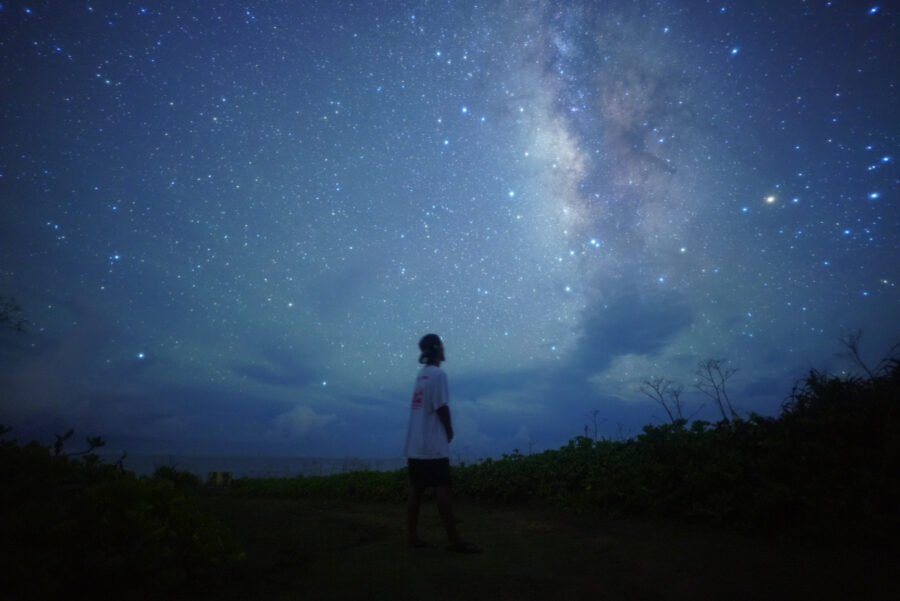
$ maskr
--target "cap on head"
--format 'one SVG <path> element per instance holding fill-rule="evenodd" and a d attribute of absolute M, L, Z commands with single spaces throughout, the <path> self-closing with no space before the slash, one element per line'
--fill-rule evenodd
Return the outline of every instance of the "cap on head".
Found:
<path fill-rule="evenodd" d="M 422 337 L 419 342 L 419 346 L 421 353 L 419 359 L 419 363 L 425 363 L 430 359 L 436 356 L 442 348 L 442 342 L 439 336 L 433 333 L 429 333 Z"/>

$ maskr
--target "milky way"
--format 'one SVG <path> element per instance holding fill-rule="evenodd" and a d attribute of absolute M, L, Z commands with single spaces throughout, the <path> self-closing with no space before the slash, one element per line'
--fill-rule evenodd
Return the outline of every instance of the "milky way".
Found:
<path fill-rule="evenodd" d="M 399 455 L 419 336 L 433 330 L 445 339 L 460 458 L 507 451 L 513 447 L 555 448 L 581 432 L 589 414 L 601 415 L 606 435 L 628 434 L 662 413 L 637 390 L 642 381 L 658 375 L 683 384 L 687 405 L 700 407 L 692 373 L 703 358 L 722 358 L 738 369 L 730 385 L 740 412 L 775 413 L 794 380 L 811 367 L 840 371 L 852 366 L 840 357 L 840 335 L 861 329 L 864 356 L 874 364 L 900 338 L 897 147 L 897 15 L 886 6 L 833 2 L 741 2 L 233 3 L 102 2 L 73 4 L 4 2 L 0 7 L 3 144 L 0 150 L 0 296 L 14 298 L 29 321 L 26 334 L 5 330 L 0 338 L 1 421 L 38 438 L 68 426 L 104 434 L 114 446 L 147 451 L 246 452 L 383 456 Z"/>

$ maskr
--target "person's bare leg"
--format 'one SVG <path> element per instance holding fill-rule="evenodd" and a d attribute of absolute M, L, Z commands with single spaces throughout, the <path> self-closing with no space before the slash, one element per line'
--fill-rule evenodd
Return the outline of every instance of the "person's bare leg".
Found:
<path fill-rule="evenodd" d="M 436 487 L 435 494 L 435 501 L 443 524 L 446 530 L 449 540 L 451 544 L 456 544 L 461 542 L 461 538 L 456 528 L 452 510 L 450 490 L 448 486 Z"/>
<path fill-rule="evenodd" d="M 408 544 L 412 547 L 421 546 L 422 542 L 418 535 L 417 525 L 420 511 L 421 501 L 424 494 L 424 488 L 416 487 L 411 485 L 409 491 L 407 511 L 407 520 Z"/>

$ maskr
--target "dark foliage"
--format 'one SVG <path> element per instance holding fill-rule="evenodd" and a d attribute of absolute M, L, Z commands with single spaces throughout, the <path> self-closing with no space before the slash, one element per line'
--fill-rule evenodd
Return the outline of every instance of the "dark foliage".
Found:
<path fill-rule="evenodd" d="M 781 532 L 790 530 L 841 538 L 889 538 L 900 532 L 900 449 L 897 444 L 900 421 L 900 368 L 894 360 L 878 375 L 867 378 L 841 378 L 814 371 L 796 387 L 777 418 L 754 415 L 715 423 L 679 420 L 659 426 L 645 426 L 641 435 L 628 441 L 594 440 L 580 436 L 559 450 L 526 456 L 518 453 L 454 469 L 455 490 L 474 499 L 501 502 L 542 501 L 579 509 L 598 509 L 611 514 L 666 516 L 693 519 L 705 519 Z"/>
<path fill-rule="evenodd" d="M 292 478 L 244 478 L 236 480 L 232 487 L 232 493 L 239 496 L 292 498 L 297 499 L 319 499 L 382 502 L 396 502 L 406 499 L 408 480 L 404 469 L 391 472 L 365 471 L 358 471 L 326 476 L 300 476 Z"/>
<path fill-rule="evenodd" d="M 200 478 L 191 472 L 178 470 L 174 467 L 170 466 L 160 466 L 154 472 L 153 477 L 158 480 L 170 482 L 176 489 L 189 492 L 198 488 L 201 484 Z"/>
<path fill-rule="evenodd" d="M 200 509 L 195 489 L 184 485 L 191 478 L 173 470 L 152 478 L 140 478 L 118 466 L 105 464 L 90 452 L 77 460 L 56 452 L 62 447 L 49 447 L 35 443 L 19 445 L 12 441 L 1 441 L 0 446 L 0 558 L 0 592 L 3 599 L 114 598 L 198 598 L 239 557 L 228 532 Z M 89 447 L 100 439 L 88 439 Z"/>

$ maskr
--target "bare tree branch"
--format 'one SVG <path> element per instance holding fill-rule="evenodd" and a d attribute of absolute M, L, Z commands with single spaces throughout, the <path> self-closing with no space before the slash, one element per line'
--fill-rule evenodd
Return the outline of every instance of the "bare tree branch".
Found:
<path fill-rule="evenodd" d="M 874 379 L 875 377 L 873 373 L 862 359 L 859 350 L 859 345 L 862 335 L 861 329 L 857 329 L 849 332 L 842 332 L 839 341 L 847 350 L 846 356 L 853 360 L 854 363 L 864 371 L 869 379 Z"/>
<path fill-rule="evenodd" d="M 699 363 L 695 374 L 700 380 L 695 384 L 695 388 L 709 397 L 715 402 L 721 413 L 724 421 L 728 422 L 739 417 L 731 403 L 726 390 L 726 383 L 729 378 L 736 373 L 738 369 L 725 366 L 726 359 L 708 359 Z"/>
<path fill-rule="evenodd" d="M 664 378 L 654 377 L 644 381 L 639 390 L 649 397 L 664 409 L 669 417 L 669 421 L 675 423 L 676 418 L 669 406 L 666 397 L 669 393 L 669 381 Z"/>
<path fill-rule="evenodd" d="M 587 418 L 591 420 L 591 425 L 585 425 L 585 437 L 587 437 L 590 431 L 590 427 L 592 426 L 593 434 L 593 438 L 596 442 L 598 438 L 599 425 L 606 420 L 599 417 L 601 413 L 599 409 L 595 409 L 587 414 Z"/>
<path fill-rule="evenodd" d="M 62 435 L 58 434 L 54 434 L 56 440 L 53 445 L 54 455 L 57 456 L 70 457 L 90 454 L 94 449 L 105 446 L 106 442 L 99 436 L 87 437 L 86 441 L 88 448 L 81 451 L 69 453 L 62 453 L 62 449 L 65 443 L 74 434 L 74 429 L 71 429 Z"/>
<path fill-rule="evenodd" d="M 686 419 L 689 423 L 705 406 L 705 403 L 702 403 L 694 412 L 689 415 Z"/>
<path fill-rule="evenodd" d="M 683 419 L 682 409 L 682 405 L 681 401 L 680 396 L 683 390 L 683 386 L 679 385 L 675 386 L 670 386 L 668 393 L 669 398 L 674 405 L 676 414 L 678 419 Z"/>

